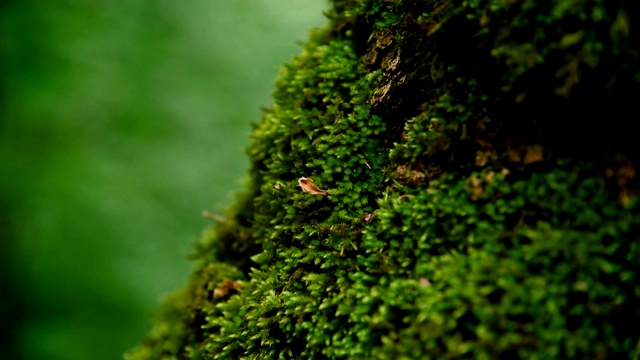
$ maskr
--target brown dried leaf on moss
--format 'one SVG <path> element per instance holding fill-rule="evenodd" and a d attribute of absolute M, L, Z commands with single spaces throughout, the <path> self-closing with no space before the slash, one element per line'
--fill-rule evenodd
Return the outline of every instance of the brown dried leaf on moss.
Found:
<path fill-rule="evenodd" d="M 213 294 L 214 298 L 218 298 L 226 296 L 229 292 L 231 290 L 236 290 L 242 288 L 242 285 L 238 282 L 230 278 L 226 279 L 217 285 L 213 292 Z"/>
<path fill-rule="evenodd" d="M 317 195 L 328 195 L 328 191 L 320 189 L 311 178 L 309 178 L 301 177 L 298 181 L 298 182 L 300 186 L 303 190 L 304 191 L 310 194 Z"/>
<path fill-rule="evenodd" d="M 484 190 L 480 179 L 476 177 L 472 177 L 470 182 L 471 184 L 471 199 L 475 201 L 476 200 L 483 194 Z"/>
<path fill-rule="evenodd" d="M 524 157 L 523 162 L 524 164 L 528 164 L 536 162 L 542 161 L 544 157 L 544 150 L 542 146 L 537 144 L 533 145 L 528 145 L 526 148 Z"/>

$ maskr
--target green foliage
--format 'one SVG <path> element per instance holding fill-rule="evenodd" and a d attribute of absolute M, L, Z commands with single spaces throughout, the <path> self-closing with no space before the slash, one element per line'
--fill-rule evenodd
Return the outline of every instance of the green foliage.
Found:
<path fill-rule="evenodd" d="M 300 55 L 285 67 L 276 85 L 275 104 L 255 127 L 249 154 L 252 165 L 250 186 L 241 205 L 231 211 L 231 229 L 247 234 L 240 242 L 249 244 L 239 266 L 243 276 L 230 276 L 228 281 L 243 281 L 235 293 L 207 307 L 195 301 L 189 309 L 210 309 L 202 327 L 193 322 L 187 327 L 200 336 L 170 355 L 189 359 L 188 347 L 211 359 L 334 358 L 370 359 L 457 358 L 611 358 L 639 356 L 640 332 L 625 325 L 640 319 L 638 271 L 640 267 L 638 181 L 635 171 L 638 151 L 625 123 L 628 114 L 639 114 L 631 99 L 640 93 L 640 72 L 636 29 L 630 26 L 639 20 L 632 8 L 596 1 L 514 2 L 449 1 L 334 1 L 328 28 L 313 33 Z M 219 249 L 201 253 L 201 270 L 237 257 Z M 298 177 L 312 177 L 327 196 L 305 193 L 296 185 Z M 128 359 L 153 359 L 144 343 Z M 213 236 L 207 243 L 226 242 L 225 236 Z M 208 281 L 196 272 L 192 281 Z"/>

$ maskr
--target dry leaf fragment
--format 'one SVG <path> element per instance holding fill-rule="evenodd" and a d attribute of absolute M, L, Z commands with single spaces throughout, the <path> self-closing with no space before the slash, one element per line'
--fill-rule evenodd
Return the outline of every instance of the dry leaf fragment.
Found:
<path fill-rule="evenodd" d="M 422 172 L 414 170 L 413 169 L 410 173 L 408 183 L 412 185 L 416 185 L 424 181 L 426 175 Z"/>
<path fill-rule="evenodd" d="M 488 154 L 489 153 L 478 150 L 476 153 L 476 155 L 475 162 L 476 166 L 482 167 L 487 163 L 488 159 Z"/>
<path fill-rule="evenodd" d="M 481 180 L 476 177 L 472 177 L 474 178 L 471 178 L 471 191 L 472 189 L 471 199 L 475 201 L 476 200 L 482 195 L 484 190 L 481 183 Z"/>
<path fill-rule="evenodd" d="M 517 148 L 509 147 L 508 150 L 508 161 L 513 162 L 520 162 L 522 159 L 520 153 L 521 148 Z"/>
<path fill-rule="evenodd" d="M 238 282 L 233 280 L 233 279 L 228 278 L 221 283 L 217 285 L 213 292 L 214 298 L 217 298 L 226 296 L 231 289 L 236 289 L 236 290 L 241 288 L 241 286 Z"/>
<path fill-rule="evenodd" d="M 487 183 L 491 183 L 493 180 L 495 176 L 495 172 L 491 171 L 485 175 L 485 179 Z"/>
<path fill-rule="evenodd" d="M 543 148 L 541 145 L 535 144 L 537 145 L 530 145 L 526 147 L 526 150 L 524 158 L 523 163 L 526 164 L 542 161 L 544 152 Z"/>
<path fill-rule="evenodd" d="M 622 188 L 619 193 L 619 198 L 620 202 L 625 208 L 629 205 L 630 199 L 629 193 L 626 188 Z"/>
<path fill-rule="evenodd" d="M 328 195 L 328 191 L 320 189 L 311 178 L 309 178 L 301 177 L 298 181 L 301 188 L 306 192 L 310 194 L 317 195 Z"/>
<path fill-rule="evenodd" d="M 402 178 L 406 177 L 407 170 L 407 166 L 403 165 L 401 165 L 397 167 L 394 173 L 394 177 L 398 178 Z"/>

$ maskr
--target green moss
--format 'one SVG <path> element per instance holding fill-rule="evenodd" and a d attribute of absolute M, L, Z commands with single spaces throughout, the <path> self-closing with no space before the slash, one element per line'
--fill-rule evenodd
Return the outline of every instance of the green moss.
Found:
<path fill-rule="evenodd" d="M 640 332 L 627 325 L 640 319 L 638 272 L 640 266 L 638 184 L 635 168 L 638 150 L 626 121 L 638 113 L 632 100 L 640 93 L 639 52 L 634 8 L 598 1 L 490 2 L 452 1 L 334 1 L 327 28 L 313 32 L 301 55 L 284 67 L 274 94 L 274 106 L 255 127 L 249 154 L 252 164 L 249 187 L 225 220 L 206 236 L 198 251 L 199 266 L 181 300 L 169 306 L 156 331 L 126 358 L 133 359 L 409 358 L 603 358 L 639 356 Z M 300 190 L 298 178 L 309 177 L 329 195 L 314 195 Z"/>

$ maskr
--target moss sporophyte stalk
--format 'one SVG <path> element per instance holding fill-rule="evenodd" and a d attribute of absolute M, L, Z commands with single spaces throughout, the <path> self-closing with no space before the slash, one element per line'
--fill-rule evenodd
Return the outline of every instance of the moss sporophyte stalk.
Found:
<path fill-rule="evenodd" d="M 281 69 L 271 107 L 253 128 L 248 186 L 223 218 L 196 244 L 197 267 L 184 289 L 167 301 L 151 333 L 125 359 L 434 359 L 451 358 L 506 359 L 586 359 L 633 358 L 640 356 L 640 327 L 628 325 L 640 322 L 640 216 L 638 200 L 638 142 L 630 124 L 639 116 L 636 99 L 640 96 L 640 13 L 634 4 L 592 0 L 524 1 L 423 1 L 333 0 L 326 28 L 313 31 L 300 53 Z"/>

